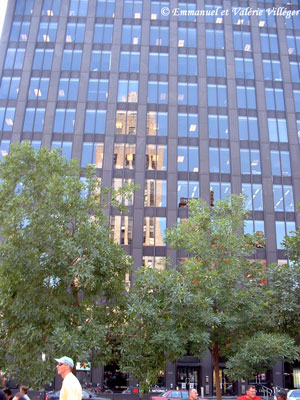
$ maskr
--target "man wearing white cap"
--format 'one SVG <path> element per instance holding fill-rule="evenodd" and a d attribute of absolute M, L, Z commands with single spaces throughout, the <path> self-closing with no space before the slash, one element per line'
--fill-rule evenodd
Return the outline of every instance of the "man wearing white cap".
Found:
<path fill-rule="evenodd" d="M 59 400 L 82 400 L 82 389 L 79 381 L 76 376 L 72 372 L 74 365 L 73 361 L 70 357 L 64 356 L 59 359 L 54 359 L 57 363 L 57 371 L 59 375 L 63 378 L 63 382 L 62 387 L 60 392 L 60 396 Z"/>

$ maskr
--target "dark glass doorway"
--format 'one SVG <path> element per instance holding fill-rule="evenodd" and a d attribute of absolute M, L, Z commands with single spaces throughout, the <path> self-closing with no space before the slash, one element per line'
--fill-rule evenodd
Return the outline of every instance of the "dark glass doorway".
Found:
<path fill-rule="evenodd" d="M 199 393 L 201 385 L 200 374 L 200 366 L 177 366 L 176 386 L 180 388 L 178 389 L 183 389 L 187 390 L 195 388 L 198 392 Z"/>

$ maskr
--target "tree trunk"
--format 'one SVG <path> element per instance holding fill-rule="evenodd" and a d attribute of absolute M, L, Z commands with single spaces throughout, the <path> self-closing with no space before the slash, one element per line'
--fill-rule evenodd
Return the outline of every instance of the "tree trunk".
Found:
<path fill-rule="evenodd" d="M 219 363 L 219 347 L 217 342 L 215 342 L 212 350 L 211 351 L 212 356 L 213 360 L 215 377 L 216 391 L 216 396 L 217 400 L 221 400 L 222 399 L 221 388 L 221 384 L 219 372 L 220 372 Z"/>

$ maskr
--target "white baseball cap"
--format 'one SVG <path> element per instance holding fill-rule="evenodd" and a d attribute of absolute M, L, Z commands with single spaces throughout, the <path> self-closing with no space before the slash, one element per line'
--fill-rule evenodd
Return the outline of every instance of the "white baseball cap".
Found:
<path fill-rule="evenodd" d="M 72 368 L 74 367 L 74 363 L 72 359 L 70 357 L 64 356 L 60 358 L 54 360 L 58 363 L 66 364 L 70 366 Z"/>

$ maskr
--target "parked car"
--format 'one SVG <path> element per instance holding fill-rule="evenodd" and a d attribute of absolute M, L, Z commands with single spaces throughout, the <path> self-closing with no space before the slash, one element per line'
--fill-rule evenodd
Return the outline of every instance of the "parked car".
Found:
<path fill-rule="evenodd" d="M 97 396 L 97 395 L 85 389 L 83 389 L 82 392 L 82 400 L 110 400 L 110 399 Z M 46 400 L 57 400 L 59 399 L 60 391 L 55 391 L 53 392 L 48 392 L 46 395 Z"/>
<path fill-rule="evenodd" d="M 159 395 L 152 396 L 151 395 L 150 400 L 166 400 L 166 399 L 170 400 L 174 400 L 187 399 L 189 398 L 187 390 L 169 390 Z M 200 400 L 205 400 L 207 399 L 203 399 L 197 398 Z"/>
<path fill-rule="evenodd" d="M 300 391 L 299 389 L 295 390 L 295 389 L 293 390 L 289 390 L 287 394 L 287 399 L 290 400 L 300 400 Z"/>

